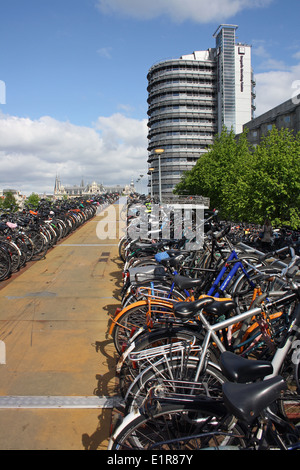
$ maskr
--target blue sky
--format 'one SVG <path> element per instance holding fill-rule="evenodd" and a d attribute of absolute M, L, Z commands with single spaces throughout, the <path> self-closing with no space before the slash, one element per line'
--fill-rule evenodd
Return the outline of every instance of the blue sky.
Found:
<path fill-rule="evenodd" d="M 257 83 L 257 115 L 290 98 L 300 76 L 299 0 L 184 0 L 156 0 L 150 4 L 147 0 L 1 0 L 0 7 L 1 26 L 0 31 L 0 79 L 6 86 L 5 101 L 0 91 L 0 156 L 1 160 L 0 189 L 12 187 L 25 193 L 53 191 L 55 175 L 59 174 L 64 184 L 78 184 L 83 177 L 87 183 L 95 180 L 107 184 L 128 183 L 147 171 L 147 72 L 153 63 L 214 46 L 213 33 L 221 23 L 236 24 L 238 40 L 252 45 L 252 63 Z"/>

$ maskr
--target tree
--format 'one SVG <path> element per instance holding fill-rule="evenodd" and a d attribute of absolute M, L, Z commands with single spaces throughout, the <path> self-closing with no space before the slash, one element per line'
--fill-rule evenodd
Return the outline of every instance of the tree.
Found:
<path fill-rule="evenodd" d="M 207 153 L 198 160 L 194 168 L 183 176 L 182 180 L 175 189 L 176 194 L 180 194 L 187 191 L 190 194 L 199 194 L 210 198 L 210 204 L 212 208 L 218 208 L 224 218 L 234 219 L 241 216 L 246 210 L 245 196 L 248 188 L 247 181 L 247 174 L 251 167 L 252 159 L 251 147 L 247 139 L 247 131 L 243 132 L 237 140 L 233 131 L 229 131 L 224 128 L 220 135 L 216 136 L 214 143 Z"/>
<path fill-rule="evenodd" d="M 8 191 L 5 195 L 4 201 L 3 202 L 2 207 L 6 209 L 10 209 L 13 211 L 19 210 L 18 209 L 18 205 L 16 200 L 12 192 Z"/>
<path fill-rule="evenodd" d="M 37 208 L 39 204 L 40 198 L 38 195 L 38 194 L 33 193 L 27 198 L 26 203 L 27 205 L 35 209 Z"/>
<path fill-rule="evenodd" d="M 229 220 L 238 220 L 261 224 L 267 216 L 275 227 L 287 225 L 294 229 L 300 228 L 300 133 L 295 136 L 290 130 L 273 128 L 254 149 L 248 143 L 246 130 L 237 138 L 232 130 L 228 132 L 225 128 L 220 135 L 216 136 L 214 143 L 207 153 L 199 159 L 194 168 L 185 174 L 175 189 L 175 193 L 179 194 L 186 193 L 210 197 L 211 207 L 220 209 L 221 216 Z"/>
<path fill-rule="evenodd" d="M 295 136 L 289 129 L 277 129 L 274 125 L 272 130 L 263 138 L 259 146 L 256 147 L 253 156 L 253 164 L 249 179 L 252 198 L 252 204 L 249 204 L 248 209 L 249 216 L 254 222 L 262 223 L 264 218 L 268 217 L 274 226 L 290 225 L 293 229 L 300 227 L 300 133 Z"/>

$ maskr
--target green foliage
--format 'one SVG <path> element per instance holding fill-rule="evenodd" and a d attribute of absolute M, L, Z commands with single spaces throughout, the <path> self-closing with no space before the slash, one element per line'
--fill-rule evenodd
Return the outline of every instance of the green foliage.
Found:
<path fill-rule="evenodd" d="M 39 205 L 40 200 L 40 196 L 39 198 L 38 194 L 33 193 L 27 198 L 26 203 L 26 205 L 31 208 L 33 209 L 37 209 Z"/>
<path fill-rule="evenodd" d="M 12 192 L 11 193 L 10 191 L 5 193 L 5 197 L 1 201 L 0 207 L 4 209 L 9 209 L 15 212 L 16 211 L 18 210 L 18 205 L 16 200 Z"/>
<path fill-rule="evenodd" d="M 296 136 L 287 129 L 283 129 L 279 130 L 275 126 L 262 141 L 260 145 L 255 149 L 254 156 L 254 164 L 252 172 L 250 176 L 250 185 L 254 203 L 252 207 L 249 207 L 249 215 L 251 212 L 251 218 L 256 221 L 261 222 L 265 216 L 269 217 L 274 226 L 289 225 L 293 228 L 298 228 L 300 225 L 300 133 Z"/>
<path fill-rule="evenodd" d="M 194 168 L 185 174 L 175 189 L 175 193 L 180 194 L 185 193 L 205 196 L 210 198 L 212 208 L 218 208 L 225 219 L 240 220 L 247 222 L 262 223 L 267 216 L 274 226 L 288 225 L 295 229 L 300 227 L 300 133 L 296 137 L 290 130 L 274 128 L 264 137 L 259 145 L 253 148 L 248 143 L 246 130 L 236 139 L 234 132 L 223 129 L 222 133 L 216 137 L 214 143 L 207 153 L 199 159 Z"/>

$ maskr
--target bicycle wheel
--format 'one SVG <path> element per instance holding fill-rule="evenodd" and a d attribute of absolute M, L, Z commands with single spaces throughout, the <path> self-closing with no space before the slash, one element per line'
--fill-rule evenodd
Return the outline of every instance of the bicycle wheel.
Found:
<path fill-rule="evenodd" d="M 118 250 L 119 256 L 121 260 L 121 261 L 125 262 L 125 248 L 128 242 L 127 238 L 125 237 L 123 237 L 120 241 L 118 246 Z"/>
<path fill-rule="evenodd" d="M 295 344 L 295 346 L 293 350 L 292 358 L 292 362 L 294 367 L 294 373 L 295 383 L 298 395 L 299 393 L 300 395 L 300 341 L 297 341 L 293 344 Z"/>
<path fill-rule="evenodd" d="M 128 340 L 136 329 L 147 326 L 147 318 L 149 311 L 157 316 L 159 314 L 173 316 L 173 309 L 172 304 L 168 308 L 167 304 L 160 306 L 158 302 L 155 305 L 155 313 L 153 308 L 149 306 L 148 301 L 141 301 L 133 304 L 126 309 L 119 316 L 114 319 L 116 322 L 111 333 L 113 338 L 114 343 L 117 353 L 121 354 L 128 342 Z"/>
<path fill-rule="evenodd" d="M 168 345 L 175 347 L 179 343 L 197 344 L 201 345 L 203 341 L 203 336 L 200 331 L 192 327 L 189 329 L 184 326 L 180 328 L 170 328 L 154 330 L 150 332 L 144 331 L 130 347 L 130 353 L 126 360 L 123 363 L 118 374 L 119 382 L 119 386 L 122 397 L 124 397 L 135 379 L 139 374 L 148 364 L 147 360 L 137 362 L 129 360 L 137 353 L 155 348 Z M 210 356 L 214 363 L 217 360 L 214 355 L 214 359 Z"/>
<path fill-rule="evenodd" d="M 167 282 L 162 285 L 160 280 L 154 280 L 152 281 L 147 281 L 141 286 L 137 286 L 134 291 L 131 295 L 125 296 L 122 305 L 123 309 L 124 308 L 131 304 L 144 299 L 148 296 L 152 296 L 157 299 L 160 298 L 167 301 L 171 300 L 176 302 L 183 301 L 187 299 L 187 295 L 178 290 L 171 285 L 173 284 Z"/>
<path fill-rule="evenodd" d="M 34 253 L 34 245 L 32 241 L 28 236 L 23 233 L 21 233 L 20 235 L 19 233 L 17 240 L 17 244 L 20 243 L 23 247 L 24 252 L 26 256 L 26 262 L 28 262 L 31 260 Z"/>
<path fill-rule="evenodd" d="M 12 241 L 1 240 L 1 243 L 3 247 L 7 252 L 10 257 L 11 261 L 11 272 L 14 273 L 18 271 L 20 267 L 21 259 L 21 252 L 18 246 Z"/>
<path fill-rule="evenodd" d="M 33 257 L 32 255 L 32 260 L 42 259 L 45 257 L 49 247 L 48 242 L 44 234 L 37 231 L 34 231 L 29 233 L 29 235 L 35 247 Z"/>
<path fill-rule="evenodd" d="M 226 418 L 226 411 L 221 404 L 214 403 L 198 405 L 192 403 L 168 404 L 162 405 L 158 406 L 148 414 L 139 413 L 131 419 L 127 425 L 117 429 L 110 441 L 108 450 L 177 450 L 187 450 L 191 451 L 203 449 L 241 449 L 246 447 L 243 429 L 230 417 Z"/>
<path fill-rule="evenodd" d="M 0 246 L 0 281 L 4 280 L 5 279 L 10 276 L 11 272 L 11 259 L 6 249 L 5 249 Z"/>
<path fill-rule="evenodd" d="M 287 389 L 278 401 L 278 404 L 281 415 L 285 416 L 290 421 L 298 423 L 300 422 L 300 340 L 295 340 L 292 344 L 291 348 L 284 360 L 279 373 L 284 379 L 287 385 Z"/>
<path fill-rule="evenodd" d="M 19 237 L 15 237 L 14 242 L 16 244 L 20 251 L 20 261 L 19 268 L 20 268 L 24 267 L 27 261 L 27 247 L 25 243 L 22 239 L 22 238 L 18 236 Z"/>
<path fill-rule="evenodd" d="M 259 268 L 260 273 L 253 272 L 250 277 L 255 286 L 259 286 L 262 294 L 270 293 L 275 292 L 285 292 L 287 285 L 283 279 L 279 279 L 276 275 L 280 274 L 280 270 L 273 268 L 267 268 Z M 250 284 L 248 280 L 244 274 L 237 281 L 233 287 L 231 294 L 233 299 L 237 304 L 239 311 L 243 312 L 251 308 L 251 305 L 254 299 L 253 295 L 254 289 Z"/>
<path fill-rule="evenodd" d="M 125 399 L 125 408 L 128 413 L 141 406 L 150 392 L 154 394 L 158 393 L 160 397 L 175 398 L 184 400 L 189 397 L 203 395 L 215 398 L 222 396 L 222 384 L 227 381 L 215 364 L 209 363 L 196 380 L 200 357 L 188 356 L 183 352 L 172 356 L 160 358 L 159 360 L 155 361 L 137 376 L 127 393 Z"/>

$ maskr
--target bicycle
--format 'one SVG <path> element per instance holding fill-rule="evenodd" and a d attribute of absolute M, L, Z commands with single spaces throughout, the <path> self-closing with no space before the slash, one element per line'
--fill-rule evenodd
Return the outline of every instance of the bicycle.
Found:
<path fill-rule="evenodd" d="M 168 399 L 160 396 L 160 387 L 156 387 L 144 402 L 142 407 L 135 410 L 124 418 L 122 422 L 118 423 L 109 440 L 108 450 L 146 450 L 153 451 L 162 450 L 169 451 L 214 449 L 223 450 L 264 450 L 268 449 L 293 450 L 300 448 L 300 428 L 296 426 L 284 416 L 280 414 L 277 405 L 287 387 L 284 379 L 280 376 L 268 378 L 272 375 L 273 367 L 271 363 L 266 361 L 254 361 L 241 358 L 229 352 L 221 354 L 221 365 L 223 373 L 229 380 L 222 385 L 222 396 L 218 398 L 212 398 L 205 396 L 191 395 Z M 194 389 L 195 383 L 189 385 Z"/>
<path fill-rule="evenodd" d="M 286 368 L 287 374 L 290 363 L 288 356 L 292 351 L 293 343 L 297 346 L 299 337 L 298 328 L 300 324 L 300 306 L 299 301 L 300 287 L 273 301 L 216 323 L 211 324 L 203 311 L 199 310 L 197 302 L 187 304 L 181 303 L 176 305 L 177 315 L 181 313 L 188 319 L 197 316 L 205 333 L 202 343 L 197 345 L 199 350 L 192 355 L 189 351 L 189 344 L 185 345 L 181 344 L 181 348 L 178 354 L 173 352 L 173 348 L 178 345 L 173 343 L 152 354 L 151 349 L 131 354 L 131 358 L 136 364 L 141 359 L 142 367 L 127 390 L 125 398 L 127 412 L 139 405 L 146 395 L 149 384 L 157 384 L 158 380 L 163 385 L 166 394 L 172 394 L 187 375 L 189 381 L 200 382 L 201 375 L 205 374 L 207 363 L 214 369 L 214 376 L 219 375 L 218 380 L 219 385 L 224 381 L 218 362 L 209 363 L 211 349 L 218 358 L 218 353 L 226 351 L 223 339 L 218 333 L 227 331 L 230 326 L 259 315 L 263 312 L 278 310 L 286 305 L 297 302 L 289 329 L 285 330 L 280 337 L 281 343 L 277 345 L 272 357 L 272 362 L 274 369 L 274 374 L 278 375 L 281 369 Z M 293 380 L 299 388 L 299 363 L 293 370 Z M 203 390 L 210 393 L 218 394 L 218 386 L 211 390 L 207 384 L 201 380 Z M 188 305 L 190 315 L 186 314 L 186 305 Z M 222 310 L 222 303 L 219 303 L 219 309 Z"/>
<path fill-rule="evenodd" d="M 152 325 L 151 329 L 141 327 L 135 331 L 132 329 L 132 336 L 127 343 L 127 347 L 123 352 L 117 364 L 117 371 L 119 378 L 121 393 L 124 397 L 129 386 L 137 375 L 140 368 L 135 364 L 134 370 L 130 365 L 130 361 L 129 357 L 132 352 L 138 352 L 151 347 L 151 345 L 160 345 L 173 341 L 178 342 L 179 338 L 187 340 L 189 336 L 191 344 L 196 339 L 198 344 L 203 341 L 202 326 L 191 318 L 179 320 L 176 316 L 176 305 L 173 317 L 171 315 L 162 319 L 164 322 L 157 320 L 157 325 Z M 230 349 L 246 357 L 250 355 L 258 357 L 265 357 L 273 354 L 280 337 L 289 325 L 293 305 L 291 304 L 277 312 L 271 313 L 267 316 L 263 311 L 259 317 L 249 318 L 243 322 L 239 322 L 235 325 L 232 325 L 223 335 L 223 343 L 226 349 Z M 219 312 L 217 307 L 206 309 L 206 314 L 209 314 L 211 310 L 215 310 L 215 318 L 219 318 L 226 313 L 223 302 L 222 311 Z M 291 275 L 299 267 L 294 267 L 295 263 L 294 258 L 285 270 L 287 274 Z M 266 300 L 267 294 L 261 295 L 261 293 L 255 299 L 254 303 L 261 303 Z M 231 310 L 236 309 L 236 305 L 228 303 L 228 299 L 224 299 Z M 194 306 L 188 305 L 184 307 L 186 311 Z M 276 296 L 282 294 L 282 290 L 280 293 L 276 292 Z M 274 296 L 272 292 L 268 296 L 270 297 Z"/>
<path fill-rule="evenodd" d="M 161 301 L 159 297 L 149 295 L 144 299 L 134 302 L 121 310 L 117 310 L 115 316 L 111 318 L 111 323 L 109 333 L 113 338 L 116 350 L 120 354 L 132 332 L 133 328 L 134 330 L 148 324 L 149 329 L 154 322 L 150 319 L 165 312 L 167 317 L 171 315 L 173 310 L 172 293 L 172 289 L 176 287 L 182 292 L 186 301 L 192 301 L 203 293 L 203 279 L 193 279 L 175 274 L 172 285 L 167 289 L 167 293 Z M 237 276 L 238 270 L 242 270 L 243 273 L 253 290 L 255 285 L 251 280 L 251 278 L 243 264 L 250 265 L 245 257 L 240 259 L 237 253 L 234 249 L 230 254 L 212 286 L 206 295 L 218 297 L 221 295 L 224 297 L 229 294 L 234 278 Z M 234 264 L 232 268 L 230 262 L 234 259 Z M 181 298 L 177 294 L 175 300 Z M 193 293 L 188 291 L 193 288 Z M 255 268 L 250 264 L 251 269 Z"/>

